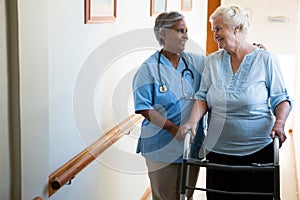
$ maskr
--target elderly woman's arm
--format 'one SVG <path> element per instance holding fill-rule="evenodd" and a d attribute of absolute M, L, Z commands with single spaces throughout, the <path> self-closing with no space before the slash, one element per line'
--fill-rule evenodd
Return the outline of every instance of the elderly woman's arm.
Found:
<path fill-rule="evenodd" d="M 182 141 L 184 138 L 186 133 L 190 130 L 192 133 L 192 141 L 190 142 L 193 142 L 193 137 L 194 137 L 196 133 L 197 125 L 200 119 L 204 116 L 207 111 L 207 105 L 206 101 L 200 100 L 196 100 L 193 106 L 189 120 L 184 125 L 180 127 L 179 132 L 175 137 L 177 141 Z"/>
<path fill-rule="evenodd" d="M 284 143 L 287 137 L 286 136 L 284 129 L 287 117 L 288 117 L 290 110 L 290 104 L 288 101 L 284 101 L 277 105 L 277 106 L 275 109 L 275 116 L 276 118 L 275 123 L 270 134 L 271 137 L 274 138 L 276 134 L 277 135 L 278 135 L 280 139 L 280 146 Z"/>

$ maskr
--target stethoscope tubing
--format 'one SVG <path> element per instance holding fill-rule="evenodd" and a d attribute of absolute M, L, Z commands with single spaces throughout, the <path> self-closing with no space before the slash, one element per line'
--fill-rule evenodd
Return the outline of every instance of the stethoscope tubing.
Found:
<path fill-rule="evenodd" d="M 158 61 L 157 66 L 158 70 L 158 74 L 160 85 L 159 89 L 161 93 L 162 92 L 166 92 L 167 91 L 167 87 L 163 84 L 161 75 L 160 64 L 161 55 L 163 50 L 163 47 L 159 52 L 158 57 Z M 185 65 L 185 69 L 183 70 L 181 74 L 181 78 L 183 79 L 185 73 L 187 72 L 191 75 L 192 83 L 194 82 L 194 75 L 192 71 L 188 68 L 188 65 L 186 61 L 182 55 L 181 57 Z"/>

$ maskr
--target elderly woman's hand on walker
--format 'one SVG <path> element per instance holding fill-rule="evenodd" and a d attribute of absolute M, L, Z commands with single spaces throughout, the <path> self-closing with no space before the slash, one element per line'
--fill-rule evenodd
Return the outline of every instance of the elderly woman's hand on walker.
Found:
<path fill-rule="evenodd" d="M 207 105 L 206 101 L 200 100 L 196 100 L 193 106 L 193 107 L 189 120 L 183 125 L 179 127 L 179 130 L 175 137 L 177 141 L 181 141 L 185 139 L 184 138 L 187 132 L 190 131 L 191 131 L 192 135 L 191 136 L 191 143 L 193 143 L 193 141 L 197 128 L 198 121 L 204 116 L 207 111 Z"/>
<path fill-rule="evenodd" d="M 197 123 L 193 123 L 188 121 L 188 122 L 184 124 L 185 125 L 179 127 L 178 133 L 176 134 L 175 139 L 179 142 L 183 141 L 184 140 L 187 133 L 189 130 L 191 133 L 191 135 L 190 142 L 193 143 L 194 137 L 196 133 L 197 125 Z"/>

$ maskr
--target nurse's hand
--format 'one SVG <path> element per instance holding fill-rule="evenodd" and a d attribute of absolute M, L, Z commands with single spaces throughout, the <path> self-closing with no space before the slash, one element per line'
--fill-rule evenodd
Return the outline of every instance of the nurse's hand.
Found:
<path fill-rule="evenodd" d="M 256 46 L 261 49 L 266 50 L 267 50 L 265 46 L 263 44 L 257 43 L 253 43 L 254 46 Z"/>
<path fill-rule="evenodd" d="M 175 137 L 175 139 L 179 142 L 183 141 L 187 132 L 190 131 L 191 131 L 192 135 L 191 133 L 191 143 L 193 143 L 195 134 L 196 131 L 195 131 L 197 127 L 197 124 L 191 123 L 192 122 L 188 122 L 182 126 L 180 126 L 178 132 Z"/>

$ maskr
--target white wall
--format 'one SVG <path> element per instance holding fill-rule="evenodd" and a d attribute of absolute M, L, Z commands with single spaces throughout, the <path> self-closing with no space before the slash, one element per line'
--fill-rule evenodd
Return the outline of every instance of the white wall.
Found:
<path fill-rule="evenodd" d="M 118 1 L 117 14 L 117 19 L 115 23 L 87 25 L 83 24 L 84 9 L 83 1 L 63 1 L 55 0 L 47 1 L 29 0 L 25 1 L 18 1 L 19 6 L 21 106 L 22 160 L 22 199 L 31 199 L 38 195 L 47 200 L 47 187 L 48 175 L 121 120 L 132 111 L 132 104 L 129 92 L 130 79 L 140 62 L 152 52 L 153 39 L 145 36 L 153 26 L 154 18 L 149 16 L 150 1 L 131 0 L 127 1 Z M 112 148 L 79 174 L 72 182 L 72 186 L 65 186 L 50 199 L 117 199 L 138 199 L 148 186 L 148 179 L 139 156 L 135 155 L 134 151 L 138 134 L 138 126 L 132 132 L 131 136 L 126 136 Z M 295 32 L 294 15 L 297 11 L 294 0 L 285 1 L 282 5 L 268 8 L 269 1 L 264 0 L 254 6 L 250 13 L 254 20 L 258 20 L 254 27 L 256 31 L 251 40 L 265 44 L 269 49 L 283 55 L 289 56 L 295 54 Z M 0 84 L 1 88 L 0 111 L 1 126 L 0 130 L 1 138 L 0 143 L 1 153 L 0 172 L 1 176 L 0 189 L 0 199 L 9 199 L 9 168 L 7 100 L 6 51 L 1 47 Z M 203 0 L 194 0 L 192 12 L 182 12 L 187 18 L 190 39 L 204 47 L 206 34 L 206 12 L 207 2 Z M 266 24 L 265 20 L 268 12 L 272 15 L 287 15 L 291 21 L 287 24 Z M 4 0 L 0 0 L 0 30 L 5 30 L 5 11 Z M 130 51 L 126 47 L 133 45 L 140 45 L 141 38 L 147 41 L 148 47 Z M 180 10 L 180 5 L 179 1 L 168 1 L 168 10 Z M 129 31 L 137 38 L 132 41 L 123 41 Z M 0 36 L 0 44 L 5 48 L 5 31 L 1 31 Z M 106 45 L 114 44 L 104 55 L 100 54 Z M 80 96 L 84 88 L 94 97 Z M 235 1 L 246 6 L 254 1 Z M 103 65 L 107 60 L 108 56 L 114 58 L 113 62 Z M 134 35 L 144 30 L 145 35 Z M 118 55 L 120 49 L 125 51 L 123 55 Z M 82 117 L 80 113 L 87 114 L 89 118 Z M 135 168 L 130 169 L 132 162 Z M 282 1 L 276 0 L 277 4 Z M 299 75 L 299 70 L 295 74 Z"/>
<path fill-rule="evenodd" d="M 116 22 L 101 24 L 84 24 L 84 1 L 67 1 L 52 0 L 46 1 L 30 0 L 25 2 L 19 1 L 20 61 L 22 160 L 22 199 L 31 199 L 36 196 L 40 196 L 47 200 L 47 187 L 48 175 L 70 159 L 126 117 L 133 112 L 130 91 L 131 79 L 134 72 L 144 59 L 157 47 L 157 43 L 154 39 L 152 31 L 154 23 L 154 17 L 150 17 L 150 1 L 133 0 L 129 1 L 118 1 Z M 139 130 L 137 126 L 130 136 L 126 136 L 105 153 L 95 162 L 78 174 L 72 182 L 71 186 L 65 186 L 50 198 L 52 199 L 108 199 L 139 199 L 149 185 L 144 163 L 140 156 L 134 153 Z M 193 11 L 183 13 L 188 23 L 191 49 L 200 52 L 199 48 L 195 48 L 195 41 L 197 45 L 205 44 L 206 28 L 206 0 L 193 0 Z M 168 1 L 168 10 L 180 10 L 180 2 Z"/>
<path fill-rule="evenodd" d="M 250 15 L 251 25 L 251 32 L 249 35 L 249 41 L 257 42 L 262 43 L 270 50 L 277 54 L 288 55 L 295 55 L 296 51 L 296 42 L 295 44 L 296 37 L 297 11 L 298 0 L 288 0 L 284 1 L 280 0 L 262 0 L 258 2 L 260 3 L 255 3 L 251 0 L 222 0 L 222 4 L 226 5 L 230 5 L 235 4 L 239 5 L 248 11 Z M 289 20 L 285 23 L 271 23 L 267 20 L 269 16 L 284 16 Z"/>
<path fill-rule="evenodd" d="M 300 134 L 299 136 L 300 128 L 299 120 L 300 118 L 300 92 L 299 88 L 296 87 L 300 85 L 300 79 L 299 81 L 300 73 L 300 41 L 299 36 L 296 41 L 297 49 L 297 55 L 296 66 L 294 75 L 295 81 L 295 87 L 294 91 L 295 95 L 295 99 L 293 111 L 292 116 L 293 116 L 294 126 L 293 133 L 294 141 L 294 145 L 296 161 L 296 167 L 298 178 L 298 199 L 300 199 L 300 192 L 299 194 L 300 188 L 300 145 L 299 147 L 300 139 Z M 299 20 L 298 21 L 296 28 L 297 26 L 297 35 L 299 35 L 300 31 L 300 20 Z M 298 19 L 299 19 L 300 19 L 300 3 L 298 3 Z"/>
<path fill-rule="evenodd" d="M 0 47 L 1 45 L 0 52 L 0 139 L 0 159 L 1 157 L 0 164 L 0 175 L 1 179 L 0 184 L 0 199 L 7 200 L 9 199 L 10 183 L 10 167 L 9 162 L 10 164 L 9 155 L 9 136 L 8 113 L 8 85 L 7 72 L 8 74 L 7 67 L 7 45 L 6 40 L 7 42 L 6 31 L 6 17 L 5 2 L 4 0 L 0 0 Z"/>
<path fill-rule="evenodd" d="M 22 199 L 31 199 L 38 195 L 43 196 L 46 190 L 47 176 L 49 173 L 49 89 L 49 82 L 48 39 L 48 25 L 47 21 L 48 13 L 48 7 L 47 3 L 43 1 L 30 0 L 28 1 L 18 1 L 19 33 L 20 85 L 20 106 L 21 134 L 21 157 L 22 177 L 21 181 L 22 189 Z"/>

